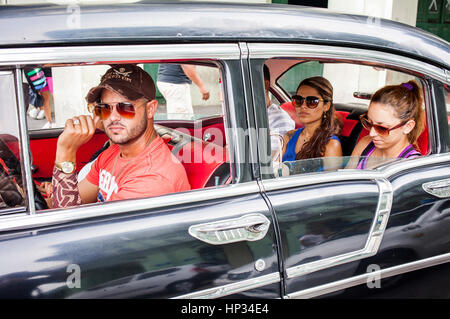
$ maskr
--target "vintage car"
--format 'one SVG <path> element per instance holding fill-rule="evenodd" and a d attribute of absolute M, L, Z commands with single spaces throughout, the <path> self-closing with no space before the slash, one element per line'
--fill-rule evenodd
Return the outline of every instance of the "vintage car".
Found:
<path fill-rule="evenodd" d="M 450 297 L 450 286 L 444 278 L 450 277 L 450 194 L 450 45 L 446 41 L 411 26 L 371 17 L 332 13 L 327 10 L 285 5 L 264 5 L 185 3 L 138 3 L 107 5 L 78 5 L 6 6 L 0 8 L 0 29 L 5 30 L 0 41 L 0 156 L 23 191 L 23 205 L 9 205 L 7 200 L 0 209 L 0 298 L 220 298 L 427 297 Z M 157 82 L 157 68 L 160 63 L 194 64 L 210 86 L 211 99 L 194 104 L 195 114 L 167 114 L 162 96 L 154 128 L 185 168 L 192 190 L 155 197 L 87 204 L 63 209 L 49 208 L 38 184 L 51 180 L 57 140 L 68 117 L 88 113 L 84 96 L 111 64 L 140 64 Z M 272 155 L 262 65 L 270 68 L 270 99 L 288 112 L 300 128 L 290 100 L 300 80 L 317 74 L 326 77 L 334 85 L 334 105 L 344 124 L 340 137 L 344 157 L 325 162 L 319 158 L 282 163 Z M 368 108 L 370 95 L 386 84 L 397 84 L 414 79 L 423 91 L 426 127 L 419 140 L 421 158 L 385 160 L 371 169 L 349 169 L 345 167 L 358 140 L 367 134 L 358 119 Z M 54 126 L 43 130 L 42 123 L 27 115 L 24 67 L 52 68 Z M 77 152 L 77 170 L 81 169 L 108 138 L 101 130 Z"/>

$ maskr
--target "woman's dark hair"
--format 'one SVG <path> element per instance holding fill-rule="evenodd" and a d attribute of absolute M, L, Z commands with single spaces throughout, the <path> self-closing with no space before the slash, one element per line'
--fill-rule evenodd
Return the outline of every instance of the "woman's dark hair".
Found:
<path fill-rule="evenodd" d="M 408 135 L 409 142 L 417 148 L 417 140 L 424 129 L 425 116 L 421 106 L 423 101 L 421 91 L 416 81 L 412 80 L 398 85 L 392 85 L 386 86 L 380 89 L 372 96 L 371 101 L 372 102 L 388 105 L 394 109 L 396 115 L 400 120 L 405 121 L 412 119 L 416 123 L 414 128 Z"/>
<path fill-rule="evenodd" d="M 324 101 L 324 103 L 330 103 L 330 107 L 328 111 L 324 112 L 320 127 L 316 129 L 312 137 L 303 146 L 300 152 L 296 154 L 296 160 L 321 157 L 324 156 L 326 147 L 333 134 L 338 135 L 340 134 L 342 127 L 342 121 L 336 114 L 333 102 L 333 88 L 330 82 L 322 76 L 315 76 L 301 81 L 297 89 L 297 93 L 301 86 L 308 86 L 317 90 L 319 94 Z"/>

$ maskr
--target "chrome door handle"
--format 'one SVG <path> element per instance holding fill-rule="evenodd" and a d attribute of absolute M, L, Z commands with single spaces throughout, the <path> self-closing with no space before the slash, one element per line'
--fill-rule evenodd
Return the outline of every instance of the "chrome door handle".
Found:
<path fill-rule="evenodd" d="M 259 213 L 248 214 L 238 218 L 222 220 L 216 222 L 194 225 L 188 228 L 189 234 L 194 237 L 209 244 L 219 245 L 242 241 L 256 241 L 264 238 L 270 226 L 270 220 L 265 216 Z"/>
<path fill-rule="evenodd" d="M 437 197 L 441 198 L 445 198 L 450 197 L 450 177 L 449 179 L 445 179 L 426 183 L 422 184 L 422 188 L 428 193 Z"/>

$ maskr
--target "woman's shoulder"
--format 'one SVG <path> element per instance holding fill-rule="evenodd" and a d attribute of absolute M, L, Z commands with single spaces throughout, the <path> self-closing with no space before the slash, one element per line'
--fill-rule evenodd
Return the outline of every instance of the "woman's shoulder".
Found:
<path fill-rule="evenodd" d="M 333 138 L 328 141 L 328 142 L 325 149 L 325 156 L 342 156 L 342 147 L 339 139 L 333 139 Z"/>

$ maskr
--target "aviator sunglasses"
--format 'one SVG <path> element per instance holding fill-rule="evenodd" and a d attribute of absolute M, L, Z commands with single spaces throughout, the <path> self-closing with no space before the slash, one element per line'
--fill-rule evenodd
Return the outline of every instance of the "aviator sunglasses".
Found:
<path fill-rule="evenodd" d="M 293 106 L 299 108 L 305 101 L 306 106 L 311 109 L 312 109 L 316 108 L 321 101 L 325 103 L 325 102 L 329 102 L 327 100 L 321 99 L 317 97 L 313 96 L 309 96 L 305 97 L 298 95 L 293 95 L 292 98 Z"/>
<path fill-rule="evenodd" d="M 98 116 L 103 120 L 106 120 L 111 114 L 115 105 L 116 109 L 120 116 L 126 119 L 130 119 L 134 118 L 135 114 L 135 105 L 131 103 L 127 102 L 122 102 L 107 104 L 109 103 L 96 102 L 88 105 L 88 109 L 91 113 L 95 113 Z"/>
<path fill-rule="evenodd" d="M 389 132 L 403 126 L 409 121 L 407 120 L 391 128 L 388 128 L 380 125 L 374 124 L 373 123 L 373 122 L 368 119 L 367 114 L 368 113 L 365 113 L 360 116 L 360 120 L 362 125 L 366 130 L 370 131 L 373 127 L 376 132 L 381 136 L 385 137 L 389 135 Z"/>

